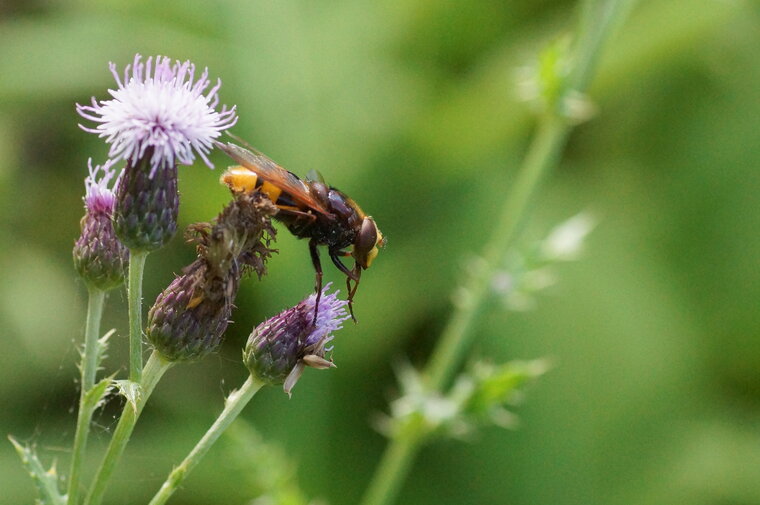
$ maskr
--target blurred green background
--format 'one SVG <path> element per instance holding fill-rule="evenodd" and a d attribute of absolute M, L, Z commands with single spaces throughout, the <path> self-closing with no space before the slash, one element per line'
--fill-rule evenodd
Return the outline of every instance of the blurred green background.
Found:
<path fill-rule="evenodd" d="M 346 0 L 324 1 L 99 1 L 7 0 L 0 5 L 0 161 L 0 431 L 37 445 L 47 463 L 55 459 L 65 471 L 76 415 L 76 346 L 82 339 L 86 291 L 71 267 L 71 247 L 78 234 L 87 157 L 102 163 L 108 150 L 97 138 L 78 129 L 74 106 L 115 86 L 106 63 L 129 64 L 135 52 L 192 60 L 223 80 L 221 101 L 238 106 L 240 121 L 233 131 L 297 174 L 316 168 L 375 217 L 390 243 L 361 282 L 356 308 L 360 322 L 338 333 L 335 371 L 306 373 L 290 401 L 277 387 L 262 390 L 243 415 L 296 464 L 303 492 L 338 505 L 357 503 L 385 443 L 369 424 L 395 392 L 392 364 L 403 357 L 422 365 L 450 311 L 449 295 L 463 276 L 463 263 L 482 248 L 533 130 L 531 107 L 517 98 L 516 76 L 544 46 L 574 30 L 577 6 L 571 1 Z M 535 237 L 572 214 L 589 208 L 600 221 L 581 260 L 561 266 L 561 281 L 528 313 L 492 311 L 479 322 L 476 354 L 499 360 L 548 356 L 558 365 L 528 391 L 518 430 L 486 429 L 470 442 L 441 442 L 422 450 L 401 493 L 399 504 L 760 504 L 760 170 L 760 6 L 749 1 L 641 1 L 606 50 L 590 92 L 598 115 L 573 133 L 561 165 L 542 191 L 525 235 Z M 246 378 L 239 351 L 254 324 L 306 296 L 314 282 L 306 245 L 282 231 L 268 277 L 246 281 L 222 352 L 199 363 L 173 368 L 158 387 L 142 418 L 107 501 L 112 504 L 144 503 L 222 409 L 222 397 Z M 192 505 L 245 504 L 256 495 L 249 475 L 268 460 L 235 456 L 228 437 L 205 459 L 170 503 Z M 180 169 L 181 226 L 215 217 L 229 196 L 216 180 L 229 161 L 214 152 L 215 172 L 198 164 Z M 144 292 L 148 306 L 194 253 L 179 237 L 148 259 Z M 10 505 L 32 503 L 34 490 L 9 442 L 0 443 L 0 502 Z M 126 352 L 125 294 L 111 293 L 103 327 L 119 329 L 107 364 L 122 371 Z M 103 448 L 120 404 L 114 398 L 99 415 L 90 447 Z M 342 283 L 342 275 L 330 267 L 326 278 Z"/>

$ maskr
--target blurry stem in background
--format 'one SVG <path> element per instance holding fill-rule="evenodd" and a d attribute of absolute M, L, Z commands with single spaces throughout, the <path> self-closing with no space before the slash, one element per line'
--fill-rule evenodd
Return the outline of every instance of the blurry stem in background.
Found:
<path fill-rule="evenodd" d="M 242 410 L 264 384 L 251 376 L 247 380 L 239 390 L 233 392 L 227 397 L 223 411 L 205 434 L 179 466 L 173 469 L 160 489 L 152 499 L 148 505 L 163 505 L 177 489 L 187 476 L 213 445 L 219 437 L 237 417 Z"/>
<path fill-rule="evenodd" d="M 78 501 L 80 474 L 83 455 L 86 448 L 91 419 L 94 411 L 94 406 L 90 408 L 85 400 L 87 393 L 93 387 L 97 369 L 98 357 L 98 341 L 105 296 L 105 291 L 91 285 L 88 289 L 88 303 L 84 345 L 82 353 L 82 361 L 80 366 L 81 374 L 81 386 L 80 399 L 72 458 L 69 475 L 68 496 L 67 501 L 68 505 L 76 505 Z"/>
<path fill-rule="evenodd" d="M 426 368 L 425 377 L 430 391 L 443 390 L 458 367 L 473 340 L 472 324 L 482 309 L 491 287 L 491 281 L 498 265 L 512 245 L 525 219 L 531 202 L 547 172 L 556 165 L 570 128 L 564 119 L 547 113 L 540 120 L 538 129 L 508 197 L 497 225 L 494 229 L 498 230 L 486 246 L 482 261 L 475 265 L 462 290 L 451 317 L 443 331 Z"/>
<path fill-rule="evenodd" d="M 129 260 L 128 283 L 129 340 L 129 361 L 130 365 L 129 378 L 132 382 L 140 382 L 142 370 L 142 284 L 145 261 L 149 253 L 146 251 L 139 251 L 131 250 Z"/>
<path fill-rule="evenodd" d="M 155 350 L 147 361 L 137 393 L 132 398 L 128 397 L 121 416 L 108 447 L 105 455 L 92 482 L 85 504 L 90 505 L 99 505 L 105 492 L 109 479 L 127 444 L 141 412 L 157 383 L 163 375 L 174 363 L 164 360 Z"/>
<path fill-rule="evenodd" d="M 561 103 L 554 103 L 552 108 L 540 117 L 536 133 L 507 198 L 493 235 L 485 248 L 482 261 L 478 263 L 462 288 L 462 293 L 432 355 L 425 372 L 427 384 L 431 391 L 440 391 L 446 387 L 471 345 L 474 337 L 473 323 L 482 310 L 488 295 L 492 278 L 499 263 L 514 243 L 527 217 L 532 202 L 548 172 L 556 166 L 572 126 L 560 112 Z M 583 93 L 591 78 L 605 43 L 613 29 L 620 23 L 631 6 L 632 0 L 589 0 L 583 3 L 579 28 L 572 56 L 570 73 L 564 79 L 559 101 L 570 94 Z M 421 436 L 407 436 L 391 439 L 362 501 L 362 505 L 383 505 L 393 502 L 410 468 L 417 450 L 423 441 Z"/>

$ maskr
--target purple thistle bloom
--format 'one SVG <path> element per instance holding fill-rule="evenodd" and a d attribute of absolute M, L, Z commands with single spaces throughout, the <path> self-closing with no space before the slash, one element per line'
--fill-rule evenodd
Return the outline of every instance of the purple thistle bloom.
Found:
<path fill-rule="evenodd" d="M 86 213 L 80 222 L 81 234 L 73 249 L 73 256 L 75 267 L 79 273 L 88 284 L 102 290 L 108 290 L 119 286 L 124 282 L 126 266 L 128 261 L 128 250 L 116 237 L 113 226 L 112 217 L 115 201 L 115 196 L 111 186 L 115 173 L 110 162 L 103 165 L 93 167 L 92 160 L 88 160 L 89 176 L 85 179 L 86 193 L 84 198 Z"/>
<path fill-rule="evenodd" d="M 195 65 L 189 61 L 172 63 L 170 58 L 160 56 L 150 57 L 143 64 L 141 55 L 137 54 L 132 65 L 127 65 L 121 80 L 114 63 L 108 64 L 118 86 L 117 90 L 108 90 L 113 99 L 98 102 L 93 96 L 92 105 L 77 104 L 77 111 L 84 118 L 100 124 L 93 128 L 79 126 L 86 131 L 97 134 L 111 144 L 109 155 L 113 161 L 125 160 L 134 166 L 146 154 L 150 156 L 151 178 L 160 165 L 192 164 L 196 152 L 210 168 L 214 168 L 207 156 L 212 147 L 212 141 L 220 136 L 223 131 L 233 126 L 237 120 L 234 105 L 231 109 L 223 106 L 221 112 L 214 110 L 219 101 L 217 93 L 221 85 L 220 79 L 209 91 L 208 68 L 195 81 Z"/>
<path fill-rule="evenodd" d="M 348 302 L 337 297 L 339 290 L 328 295 L 327 291 L 332 286 L 329 282 L 323 289 L 319 304 L 317 319 L 314 325 L 310 326 L 310 330 L 304 342 L 304 347 L 312 351 L 317 349 L 321 352 L 332 350 L 332 347 L 324 348 L 334 337 L 332 333 L 342 328 L 342 323 L 351 317 L 346 310 Z M 317 293 L 313 293 L 295 307 L 301 312 L 313 318 Z"/>
<path fill-rule="evenodd" d="M 338 291 L 328 294 L 329 284 L 323 289 L 319 304 L 317 322 L 313 322 L 316 299 L 316 294 L 311 295 L 294 307 L 288 309 L 258 325 L 249 337 L 244 353 L 244 360 L 252 375 L 263 382 L 271 384 L 283 384 L 283 388 L 289 395 L 306 366 L 322 369 L 334 366 L 331 360 L 325 359 L 325 353 L 333 349 L 326 346 L 333 338 L 333 332 L 342 328 L 342 322 L 351 317 L 346 309 L 348 302 L 337 298 Z"/>

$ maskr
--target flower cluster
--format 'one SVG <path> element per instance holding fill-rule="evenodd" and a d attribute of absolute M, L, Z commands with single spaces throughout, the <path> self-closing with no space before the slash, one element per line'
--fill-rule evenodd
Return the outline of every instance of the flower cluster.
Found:
<path fill-rule="evenodd" d="M 148 313 L 147 326 L 143 324 L 142 276 L 147 254 L 165 245 L 176 234 L 179 209 L 178 164 L 191 164 L 198 156 L 212 169 L 209 155 L 221 134 L 237 122 L 235 107 L 217 109 L 221 80 L 212 85 L 207 69 L 197 76 L 195 65 L 159 56 L 144 61 L 138 53 L 120 76 L 113 63 L 109 66 L 118 86 L 107 101 L 93 98 L 90 105 L 76 105 L 77 113 L 96 126 L 79 126 L 85 131 L 99 135 L 109 146 L 108 162 L 95 167 L 90 160 L 81 233 L 73 248 L 74 265 L 88 285 L 90 295 L 80 370 L 82 385 L 67 490 L 61 491 L 55 469 L 45 469 L 32 449 L 13 442 L 28 471 L 39 485 L 40 503 L 82 504 L 82 469 L 93 413 L 108 391 L 116 388 L 127 399 L 112 438 L 83 500 L 89 505 L 101 505 L 109 481 L 143 408 L 162 374 L 176 363 L 198 360 L 217 349 L 229 324 L 239 287 L 246 274 L 265 275 L 267 261 L 276 250 L 269 247 L 276 234 L 270 219 L 280 210 L 262 191 L 233 192 L 232 200 L 214 220 L 188 226 L 186 240 L 195 246 L 196 258 L 160 293 Z M 325 368 L 334 366 L 327 354 L 334 333 L 348 317 L 347 303 L 328 291 L 329 286 L 255 328 L 245 349 L 244 360 L 250 374 L 243 386 L 226 397 L 223 413 L 180 467 L 175 469 L 150 503 L 163 504 L 198 460 L 263 384 L 283 384 L 288 395 L 306 367 Z M 96 381 L 110 332 L 99 339 L 105 292 L 122 284 L 127 280 L 129 331 L 129 380 L 115 380 L 114 374 Z M 143 364 L 143 337 L 154 347 L 150 358 Z"/>
<path fill-rule="evenodd" d="M 163 246 L 176 232 L 179 203 L 177 164 L 190 164 L 198 155 L 211 167 L 208 155 L 217 137 L 237 122 L 235 107 L 216 109 L 221 81 L 212 86 L 206 69 L 196 78 L 195 65 L 159 56 L 145 60 L 138 54 L 120 77 L 114 64 L 109 64 L 118 88 L 110 91 L 111 99 L 98 101 L 94 97 L 90 105 L 77 105 L 77 113 L 97 126 L 81 128 L 102 138 L 110 145 L 109 160 L 102 170 L 106 175 L 96 183 L 95 176 L 100 168 L 91 170 L 87 201 L 103 210 L 103 219 L 86 221 L 87 229 L 74 250 L 78 268 L 118 260 L 122 279 L 127 246 L 131 252 L 148 252 Z M 249 270 L 264 275 L 266 260 L 272 251 L 268 246 L 275 233 L 269 218 L 278 211 L 269 200 L 258 193 L 237 195 L 213 223 L 194 224 L 189 228 L 188 239 L 196 244 L 198 256 L 158 297 L 149 312 L 146 336 L 163 358 L 173 361 L 195 360 L 216 349 L 227 326 L 241 278 Z M 271 382 L 285 383 L 288 392 L 305 366 L 326 367 L 332 364 L 324 358 L 325 346 L 345 318 L 345 303 L 326 293 L 318 308 L 314 296 L 264 323 L 255 329 L 246 352 L 246 364 Z M 112 237 L 115 245 L 101 252 L 100 263 L 93 262 L 86 253 L 102 245 L 91 237 Z M 111 167 L 118 162 L 126 163 L 114 193 L 105 186 L 115 177 Z M 99 233 L 107 225 L 109 233 Z"/>

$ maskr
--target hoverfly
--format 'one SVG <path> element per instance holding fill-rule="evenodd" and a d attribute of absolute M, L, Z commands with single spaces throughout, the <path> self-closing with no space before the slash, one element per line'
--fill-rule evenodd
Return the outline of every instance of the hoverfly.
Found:
<path fill-rule="evenodd" d="M 329 186 L 318 176 L 309 175 L 303 180 L 291 172 L 281 167 L 261 153 L 253 152 L 232 143 L 224 144 L 217 142 L 216 146 L 241 165 L 229 168 L 221 177 L 221 182 L 235 192 L 249 193 L 257 190 L 266 195 L 279 209 L 274 217 L 285 225 L 296 237 L 309 239 L 309 249 L 312 263 L 316 273 L 315 285 L 316 297 L 314 320 L 316 323 L 317 309 L 321 295 L 323 274 L 318 249 L 320 245 L 327 246 L 329 256 L 334 264 L 346 277 L 349 308 L 352 318 L 356 321 L 353 312 L 353 299 L 359 284 L 362 271 L 369 267 L 386 241 L 372 217 L 366 215 L 354 201 L 336 188 Z M 349 269 L 340 258 L 352 256 L 354 260 L 354 269 Z"/>

